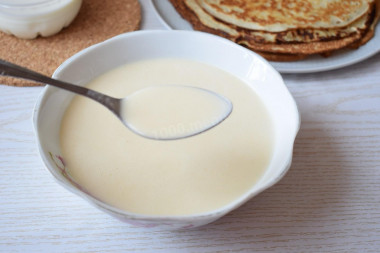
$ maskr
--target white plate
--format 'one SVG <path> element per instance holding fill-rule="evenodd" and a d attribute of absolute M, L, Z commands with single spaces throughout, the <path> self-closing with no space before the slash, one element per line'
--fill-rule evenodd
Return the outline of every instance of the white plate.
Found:
<path fill-rule="evenodd" d="M 358 49 L 356 50 L 343 50 L 327 58 L 322 57 L 317 55 L 309 57 L 304 60 L 293 62 L 270 62 L 276 70 L 282 73 L 309 73 L 337 69 L 362 61 L 380 52 L 380 25 L 376 26 L 375 36 L 370 41 Z M 151 0 L 154 7 L 161 22 L 169 29 L 184 30 L 193 30 L 191 25 L 179 15 L 169 1 L 170 0 Z"/>

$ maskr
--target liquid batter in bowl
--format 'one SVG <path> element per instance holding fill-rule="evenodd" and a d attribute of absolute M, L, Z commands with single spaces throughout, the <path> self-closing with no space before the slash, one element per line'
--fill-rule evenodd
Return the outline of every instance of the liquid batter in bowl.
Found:
<path fill-rule="evenodd" d="M 88 87 L 116 97 L 123 97 L 143 88 L 154 85 L 189 85 L 211 90 L 227 98 L 232 102 L 234 109 L 230 116 L 220 124 L 212 129 L 194 137 L 172 141 L 158 141 L 146 139 L 131 132 L 113 115 L 99 104 L 82 97 L 75 97 L 69 106 L 62 121 L 60 137 L 62 153 L 70 175 L 75 181 L 95 197 L 115 207 L 134 213 L 150 215 L 183 215 L 205 213 L 222 207 L 237 199 L 254 186 L 264 173 L 271 159 L 273 146 L 273 131 L 270 117 L 264 105 L 253 89 L 248 84 L 220 69 L 198 62 L 180 59 L 156 59 L 141 61 L 125 65 L 104 74 L 89 83 Z"/>

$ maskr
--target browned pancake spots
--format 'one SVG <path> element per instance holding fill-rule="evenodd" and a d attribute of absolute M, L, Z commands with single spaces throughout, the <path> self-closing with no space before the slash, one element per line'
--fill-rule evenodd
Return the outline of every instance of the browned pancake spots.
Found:
<path fill-rule="evenodd" d="M 311 54 L 320 54 L 327 57 L 335 51 L 343 48 L 354 47 L 361 45 L 367 41 L 373 36 L 374 26 L 374 6 L 371 4 L 371 15 L 366 14 L 366 25 L 354 26 L 355 29 L 351 29 L 344 30 L 344 28 L 328 29 L 292 29 L 282 32 L 271 32 L 257 31 L 239 27 L 225 22 L 213 16 L 208 17 L 219 24 L 226 25 L 238 33 L 237 37 L 225 32 L 202 23 L 196 14 L 191 9 L 187 7 L 183 0 L 170 0 L 179 13 L 192 24 L 194 29 L 209 32 L 227 38 L 260 54 L 268 60 L 279 61 L 291 61 L 303 59 Z M 310 8 L 309 4 L 305 2 L 297 7 L 303 9 Z M 274 6 L 278 7 L 272 0 L 270 5 L 262 10 L 267 9 Z M 268 41 L 265 36 L 271 36 L 276 39 L 273 41 Z M 284 5 L 291 5 L 292 1 L 284 1 Z M 309 16 L 316 20 L 319 18 L 311 13 Z M 223 2 L 234 3 L 235 0 L 231 0 Z M 380 0 L 376 0 L 376 4 L 380 4 Z M 243 2 L 236 0 L 237 4 Z M 237 6 L 242 8 L 242 5 Z M 341 10 L 334 10 L 338 12 Z"/>

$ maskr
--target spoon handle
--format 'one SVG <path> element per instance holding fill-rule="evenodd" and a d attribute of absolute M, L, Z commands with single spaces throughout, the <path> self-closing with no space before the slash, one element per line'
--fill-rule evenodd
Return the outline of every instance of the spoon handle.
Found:
<path fill-rule="evenodd" d="M 119 110 L 120 103 L 119 99 L 111 97 L 93 90 L 80 86 L 75 85 L 45 76 L 41 74 L 25 68 L 6 61 L 0 59 L 0 75 L 13 77 L 25 79 L 33 81 L 44 84 L 48 84 L 84 96 L 92 99 L 102 104 L 112 111 L 113 113 L 118 114 Z"/>

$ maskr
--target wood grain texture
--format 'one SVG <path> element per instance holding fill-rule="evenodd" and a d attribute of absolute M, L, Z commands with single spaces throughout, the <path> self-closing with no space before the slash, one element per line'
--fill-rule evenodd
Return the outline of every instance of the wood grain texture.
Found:
<path fill-rule="evenodd" d="M 172 232 L 135 228 L 120 222 L 102 213 L 58 185 L 45 169 L 38 155 L 31 118 L 34 104 L 42 87 L 24 88 L 0 86 L 0 252 L 180 252 L 379 252 L 380 246 L 380 64 L 380 53 L 364 62 L 338 70 L 313 74 L 294 74 L 284 75 L 285 82 L 296 100 L 301 113 L 302 125 L 295 143 L 293 164 L 289 172 L 279 183 L 220 220 L 201 228 L 186 231 Z M 144 11 L 143 27 L 156 29 L 161 26 L 147 7 L 147 1 L 141 1 Z"/>

